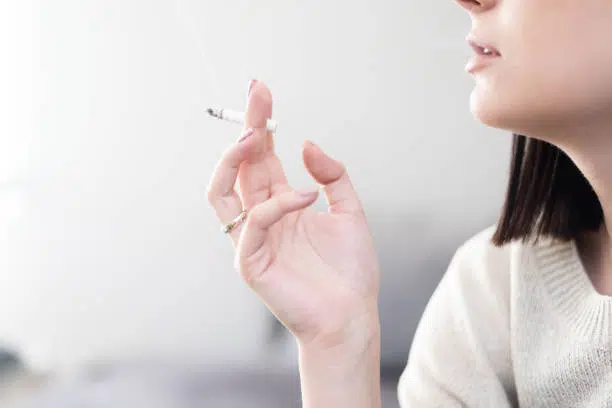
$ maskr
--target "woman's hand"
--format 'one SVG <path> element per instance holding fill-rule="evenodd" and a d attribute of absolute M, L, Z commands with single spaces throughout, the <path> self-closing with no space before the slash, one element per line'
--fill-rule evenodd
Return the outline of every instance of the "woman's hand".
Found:
<path fill-rule="evenodd" d="M 305 142 L 303 149 L 303 160 L 306 168 L 317 183 L 321 185 L 329 205 L 328 212 L 318 212 L 308 207 L 317 200 L 318 190 L 296 191 L 288 183 L 281 164 L 274 150 L 273 134 L 265 129 L 267 119 L 272 115 L 272 95 L 264 83 L 253 81 L 250 87 L 245 125 L 242 136 L 247 137 L 231 145 L 220 159 L 209 185 L 208 198 L 222 224 L 230 223 L 244 208 L 248 210 L 247 218 L 229 233 L 236 249 L 235 266 L 249 286 L 256 292 L 267 306 L 297 338 L 301 346 L 318 349 L 331 348 L 344 344 L 360 348 L 365 347 L 378 333 L 377 299 L 379 290 L 379 263 L 361 203 L 343 164 L 331 158 L 311 142 Z M 237 180 L 240 185 L 237 193 L 234 188 Z"/>

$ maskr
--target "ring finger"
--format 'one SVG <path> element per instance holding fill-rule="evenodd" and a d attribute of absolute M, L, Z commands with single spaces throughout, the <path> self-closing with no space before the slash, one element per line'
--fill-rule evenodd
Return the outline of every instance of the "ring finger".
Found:
<path fill-rule="evenodd" d="M 226 225 L 234 220 L 241 212 L 244 208 L 240 197 L 234 188 L 241 164 L 246 158 L 249 147 L 250 137 L 253 133 L 253 129 L 247 129 L 235 144 L 234 144 L 223 154 L 216 167 L 207 189 L 208 200 L 214 209 L 217 216 L 223 225 Z M 235 247 L 240 236 L 241 227 L 240 223 L 229 233 Z"/>

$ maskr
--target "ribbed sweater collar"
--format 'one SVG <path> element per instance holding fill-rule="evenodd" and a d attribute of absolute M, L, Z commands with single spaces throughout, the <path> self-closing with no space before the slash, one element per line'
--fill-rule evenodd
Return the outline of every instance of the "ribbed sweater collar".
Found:
<path fill-rule="evenodd" d="M 543 283 L 547 290 L 554 308 L 568 323 L 568 328 L 574 333 L 567 333 L 602 345 L 612 344 L 612 297 L 600 294 L 593 285 L 580 258 L 577 246 L 574 240 L 567 242 L 555 240 L 545 240 L 535 245 L 535 261 Z"/>

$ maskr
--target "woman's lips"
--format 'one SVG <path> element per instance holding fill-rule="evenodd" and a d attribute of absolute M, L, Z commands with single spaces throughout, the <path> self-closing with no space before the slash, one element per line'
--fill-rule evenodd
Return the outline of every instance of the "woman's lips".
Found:
<path fill-rule="evenodd" d="M 493 61 L 501 56 L 500 52 L 492 45 L 481 42 L 470 37 L 466 38 L 473 51 L 474 49 L 475 54 L 468 62 L 465 69 L 468 73 L 474 73 L 490 65 Z"/>

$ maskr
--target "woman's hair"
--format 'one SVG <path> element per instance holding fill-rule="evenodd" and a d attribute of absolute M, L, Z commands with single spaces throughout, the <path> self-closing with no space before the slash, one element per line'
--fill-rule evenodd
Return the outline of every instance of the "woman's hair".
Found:
<path fill-rule="evenodd" d="M 589 183 L 570 158 L 558 148 L 546 142 L 529 138 L 522 135 L 514 134 L 509 179 L 505 201 L 492 241 L 494 245 L 501 246 L 514 240 L 520 239 L 524 242 L 532 238 L 536 239 L 541 236 L 548 236 L 566 241 L 574 239 L 581 233 L 590 230 L 597 230 L 603 222 L 603 211 L 597 196 Z"/>

